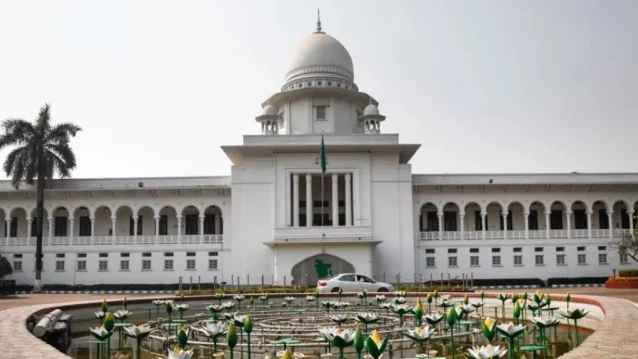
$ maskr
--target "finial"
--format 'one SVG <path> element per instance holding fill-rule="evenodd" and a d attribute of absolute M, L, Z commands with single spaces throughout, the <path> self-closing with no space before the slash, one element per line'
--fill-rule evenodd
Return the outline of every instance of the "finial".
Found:
<path fill-rule="evenodd" d="M 320 15 L 320 11 L 321 10 L 317 9 L 317 27 L 316 32 L 322 32 L 321 22 Z"/>

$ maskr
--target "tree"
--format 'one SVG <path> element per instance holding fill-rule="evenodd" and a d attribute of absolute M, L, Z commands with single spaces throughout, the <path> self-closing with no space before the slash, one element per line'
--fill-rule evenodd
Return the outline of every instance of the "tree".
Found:
<path fill-rule="evenodd" d="M 0 278 L 1 280 L 4 276 L 9 275 L 13 273 L 13 270 L 9 262 L 6 257 L 0 255 Z"/>
<path fill-rule="evenodd" d="M 1 124 L 4 131 L 0 136 L 0 149 L 12 146 L 12 150 L 8 154 L 4 163 L 4 171 L 11 180 L 13 185 L 17 190 L 22 183 L 35 187 L 36 195 L 36 265 L 34 290 L 40 290 L 42 263 L 42 242 L 44 218 L 44 192 L 48 183 L 56 174 L 63 178 L 70 176 L 70 171 L 76 167 L 76 161 L 75 156 L 69 144 L 70 138 L 75 136 L 81 128 L 71 123 L 63 123 L 52 126 L 50 122 L 50 106 L 46 103 L 41 109 L 36 120 L 32 123 L 21 119 L 7 119 Z"/>
<path fill-rule="evenodd" d="M 634 223 L 633 229 L 634 227 L 633 233 L 624 236 L 618 243 L 619 250 L 621 255 L 626 255 L 630 258 L 636 262 L 638 262 L 638 228 L 635 227 L 638 221 L 638 213 L 629 219 Z"/>

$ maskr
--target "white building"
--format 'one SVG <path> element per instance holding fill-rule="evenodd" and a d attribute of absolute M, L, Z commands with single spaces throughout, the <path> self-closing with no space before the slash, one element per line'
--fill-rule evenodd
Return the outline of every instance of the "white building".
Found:
<path fill-rule="evenodd" d="M 638 208 L 638 174 L 487 174 L 447 175 L 412 174 L 410 160 L 420 145 L 400 143 L 398 135 L 382 133 L 381 126 L 386 117 L 379 113 L 378 102 L 355 85 L 353 62 L 348 52 L 337 40 L 318 29 L 304 40 L 292 62 L 280 92 L 262 102 L 263 113 L 255 118 L 262 134 L 244 136 L 242 145 L 221 147 L 233 163 L 231 177 L 95 179 L 55 180 L 46 193 L 43 284 L 174 283 L 182 280 L 261 282 L 312 283 L 318 275 L 353 270 L 394 281 L 399 274 L 402 281 L 426 280 L 471 275 L 474 279 L 582 277 L 601 277 L 630 266 L 614 246 L 620 237 L 630 233 L 634 213 Z M 9 182 L 1 182 L 0 191 L 0 252 L 12 261 L 18 284 L 33 284 L 35 240 L 35 198 L 32 188 L 13 189 Z M 322 134 L 325 138 L 328 163 L 327 173 L 322 177 L 318 159 Z"/>

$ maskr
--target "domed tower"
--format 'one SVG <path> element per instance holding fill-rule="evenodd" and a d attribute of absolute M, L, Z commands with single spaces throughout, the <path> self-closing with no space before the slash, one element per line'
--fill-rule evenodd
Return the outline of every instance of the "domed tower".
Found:
<path fill-rule="evenodd" d="M 354 68 L 352 59 L 348 51 L 339 41 L 322 30 L 320 21 L 318 21 L 316 31 L 307 36 L 295 50 L 281 91 L 268 99 L 262 104 L 263 112 L 256 120 L 262 124 L 262 135 L 284 134 L 289 135 L 325 134 L 345 135 L 358 134 L 376 134 L 380 132 L 379 121 L 370 121 L 363 118 L 366 106 L 370 105 L 377 106 L 377 102 L 367 94 L 360 91 L 354 81 Z M 276 123 L 274 132 L 271 123 Z"/>

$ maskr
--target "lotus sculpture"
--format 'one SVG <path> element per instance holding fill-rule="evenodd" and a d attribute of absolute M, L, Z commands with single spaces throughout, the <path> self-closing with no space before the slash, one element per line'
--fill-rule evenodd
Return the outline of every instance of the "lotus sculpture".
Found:
<path fill-rule="evenodd" d="M 349 346 L 353 344 L 355 332 L 351 329 L 344 329 L 337 327 L 331 327 L 329 328 L 323 328 L 319 330 L 320 333 L 328 342 L 339 350 L 339 358 L 344 359 L 344 349 Z"/>
<path fill-rule="evenodd" d="M 429 327 L 431 326 L 418 326 L 412 329 L 406 329 L 403 333 L 404 335 L 414 341 L 418 346 L 423 353 L 428 353 L 427 343 L 428 341 L 434 333 L 436 329 Z M 423 344 L 427 345 L 426 346 L 423 352 Z"/>
<path fill-rule="evenodd" d="M 516 325 L 511 322 L 510 323 L 497 325 L 497 332 L 501 335 L 507 340 L 508 344 L 508 358 L 512 359 L 516 358 L 515 353 L 518 352 L 515 345 L 515 341 L 517 337 L 524 333 L 525 327 L 521 325 Z"/>
<path fill-rule="evenodd" d="M 485 320 L 481 321 L 481 331 L 483 335 L 488 341 L 490 343 L 492 342 L 496 335 L 496 321 L 490 318 L 486 318 Z"/>
<path fill-rule="evenodd" d="M 378 322 L 379 318 L 377 314 L 370 312 L 361 312 L 356 314 L 356 320 L 363 324 L 364 326 L 364 333 L 366 333 L 367 335 L 368 329 L 368 325 L 371 324 Z"/>
<path fill-rule="evenodd" d="M 502 358 L 507 353 L 507 349 L 503 348 L 499 346 L 485 345 L 487 346 L 476 346 L 467 350 L 467 356 L 472 359 L 493 359 Z"/>
<path fill-rule="evenodd" d="M 378 359 L 382 355 L 386 348 L 388 342 L 388 338 L 383 338 L 378 331 L 378 330 L 374 329 L 372 333 L 366 340 L 365 345 L 368 352 L 374 359 Z"/>
<path fill-rule="evenodd" d="M 126 336 L 136 339 L 136 358 L 141 358 L 140 353 L 141 355 L 141 341 L 145 338 L 151 333 L 153 329 L 149 326 L 145 324 L 139 325 L 133 325 L 124 327 L 124 332 Z"/>
<path fill-rule="evenodd" d="M 578 345 L 580 341 L 580 337 L 578 331 L 578 320 L 579 320 L 585 317 L 588 313 L 585 309 L 578 308 L 571 311 L 561 312 L 560 314 L 563 318 L 567 319 L 569 325 L 569 320 L 574 320 L 575 341 L 576 345 Z"/>
<path fill-rule="evenodd" d="M 207 322 L 203 328 L 199 328 L 199 332 L 210 339 L 213 345 L 213 353 L 217 352 L 217 343 L 218 339 L 226 334 L 226 326 L 224 322 L 220 321 L 213 321 L 211 322 Z"/>

